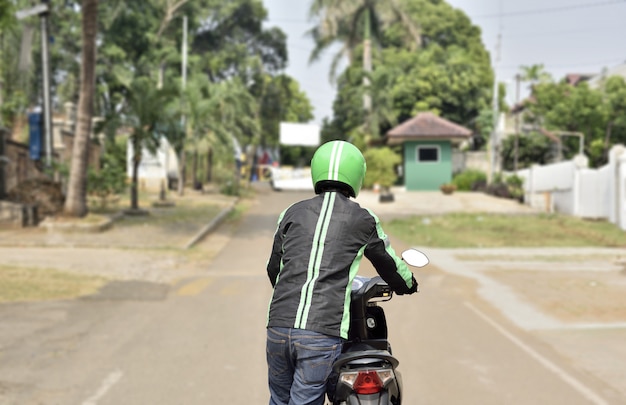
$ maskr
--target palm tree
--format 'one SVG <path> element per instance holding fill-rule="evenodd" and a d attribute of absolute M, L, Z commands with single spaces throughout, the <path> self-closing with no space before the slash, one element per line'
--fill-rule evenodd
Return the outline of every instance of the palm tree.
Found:
<path fill-rule="evenodd" d="M 388 25 L 400 23 L 405 27 L 411 39 L 406 42 L 408 47 L 414 49 L 422 43 L 418 26 L 403 8 L 398 0 L 379 1 L 373 0 L 313 0 L 310 10 L 310 17 L 320 17 L 319 24 L 310 31 L 316 45 L 310 57 L 310 62 L 318 59 L 322 52 L 336 42 L 342 43 L 340 53 L 336 55 L 331 66 L 331 79 L 334 79 L 337 66 L 342 56 L 347 56 L 350 64 L 354 63 L 354 51 L 357 46 L 362 43 L 363 49 L 363 65 L 364 75 L 363 84 L 365 88 L 363 99 L 363 103 L 366 115 L 370 115 L 372 107 L 371 95 L 368 89 L 372 72 L 372 43 L 379 45 L 382 37 L 382 33 Z"/>
<path fill-rule="evenodd" d="M 160 89 L 156 88 L 152 80 L 146 76 L 133 79 L 128 88 L 124 104 L 119 112 L 120 120 L 116 125 L 130 128 L 131 132 L 129 137 L 133 152 L 132 161 L 131 188 L 131 210 L 139 210 L 138 195 L 138 169 L 142 159 L 142 152 L 144 148 L 154 153 L 159 146 L 162 138 L 166 135 L 164 129 L 173 127 L 174 116 L 168 113 L 167 104 L 174 96 L 172 89 L 167 87 Z"/>
<path fill-rule="evenodd" d="M 83 218 L 87 213 L 87 204 L 86 200 L 87 188 L 87 171 L 89 144 L 89 138 L 91 133 L 93 110 L 93 104 L 95 88 L 96 44 L 97 26 L 98 0 L 84 0 L 82 4 L 82 48 L 81 87 L 77 115 L 77 129 L 75 133 L 70 173 L 68 185 L 68 192 L 64 208 L 65 215 Z"/>
<path fill-rule="evenodd" d="M 547 72 L 546 72 L 543 64 L 534 64 L 536 65 L 524 66 L 520 66 L 521 73 L 520 80 L 530 82 L 530 86 L 531 90 L 535 84 L 540 83 L 548 82 L 552 79 L 551 75 Z"/>
<path fill-rule="evenodd" d="M 194 184 L 198 181 L 197 170 L 197 160 L 201 145 L 205 145 L 209 157 L 217 143 L 224 145 L 231 145 L 233 137 L 241 141 L 246 135 L 255 137 L 259 130 L 258 121 L 256 117 L 257 105 L 256 101 L 241 81 L 235 78 L 216 83 L 211 82 L 205 75 L 193 75 L 188 86 L 184 90 L 184 102 L 181 113 L 185 115 L 186 119 L 185 138 L 177 144 L 177 151 L 180 157 L 179 162 L 179 179 L 185 172 L 186 163 L 183 158 L 187 152 L 191 152 L 194 159 L 192 163 L 194 169 L 192 174 Z M 179 193 L 181 193 L 180 182 L 179 184 Z"/>

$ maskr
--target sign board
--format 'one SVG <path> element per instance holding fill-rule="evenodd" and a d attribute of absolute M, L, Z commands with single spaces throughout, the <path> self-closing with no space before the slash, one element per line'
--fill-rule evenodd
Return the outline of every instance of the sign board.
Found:
<path fill-rule="evenodd" d="M 320 127 L 312 124 L 292 123 L 280 122 L 280 144 L 287 146 L 318 146 L 320 143 Z"/>

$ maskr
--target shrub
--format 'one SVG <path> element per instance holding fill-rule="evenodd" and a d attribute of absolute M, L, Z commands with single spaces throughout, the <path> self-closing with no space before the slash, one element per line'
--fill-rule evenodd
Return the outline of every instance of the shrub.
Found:
<path fill-rule="evenodd" d="M 87 193 L 100 199 L 100 208 L 106 208 L 108 200 L 113 196 L 124 192 L 126 188 L 126 174 L 125 167 L 119 165 L 117 161 L 110 155 L 104 155 L 102 167 L 97 171 L 92 168 L 88 168 L 87 179 Z"/>
<path fill-rule="evenodd" d="M 474 169 L 468 169 L 454 176 L 452 182 L 457 188 L 457 190 L 464 191 L 469 191 L 476 190 L 476 184 L 485 184 L 487 179 L 486 174 L 481 171 Z"/>
<path fill-rule="evenodd" d="M 516 175 L 505 177 L 499 172 L 494 178 L 493 182 L 487 186 L 486 193 L 498 197 L 513 199 L 515 199 L 521 202 L 523 199 L 524 194 L 523 185 L 523 178 Z"/>
<path fill-rule="evenodd" d="M 375 184 L 379 184 L 381 187 L 386 188 L 391 187 L 397 181 L 396 167 L 401 161 L 401 157 L 387 146 L 382 148 L 373 148 L 365 151 L 364 156 L 366 160 L 367 168 L 363 186 L 366 188 L 371 188 Z"/>

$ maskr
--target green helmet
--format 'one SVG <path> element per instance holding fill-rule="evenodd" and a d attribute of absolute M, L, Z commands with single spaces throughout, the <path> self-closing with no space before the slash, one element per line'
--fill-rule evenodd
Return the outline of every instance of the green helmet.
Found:
<path fill-rule="evenodd" d="M 366 170 L 366 163 L 364 157 L 357 147 L 350 143 L 343 141 L 330 141 L 320 146 L 315 153 L 311 162 L 311 174 L 315 192 L 319 194 L 325 185 L 337 185 L 348 189 L 350 196 L 356 197 L 361 189 Z"/>

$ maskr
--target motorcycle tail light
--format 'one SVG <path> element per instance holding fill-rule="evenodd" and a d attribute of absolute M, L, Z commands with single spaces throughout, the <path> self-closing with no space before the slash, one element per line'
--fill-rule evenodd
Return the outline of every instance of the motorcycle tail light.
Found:
<path fill-rule="evenodd" d="M 340 381 L 351 387 L 355 393 L 365 395 L 378 393 L 384 389 L 384 387 L 388 381 L 394 378 L 393 371 L 384 369 L 382 370 L 372 370 L 353 372 L 345 372 L 340 374 Z"/>

